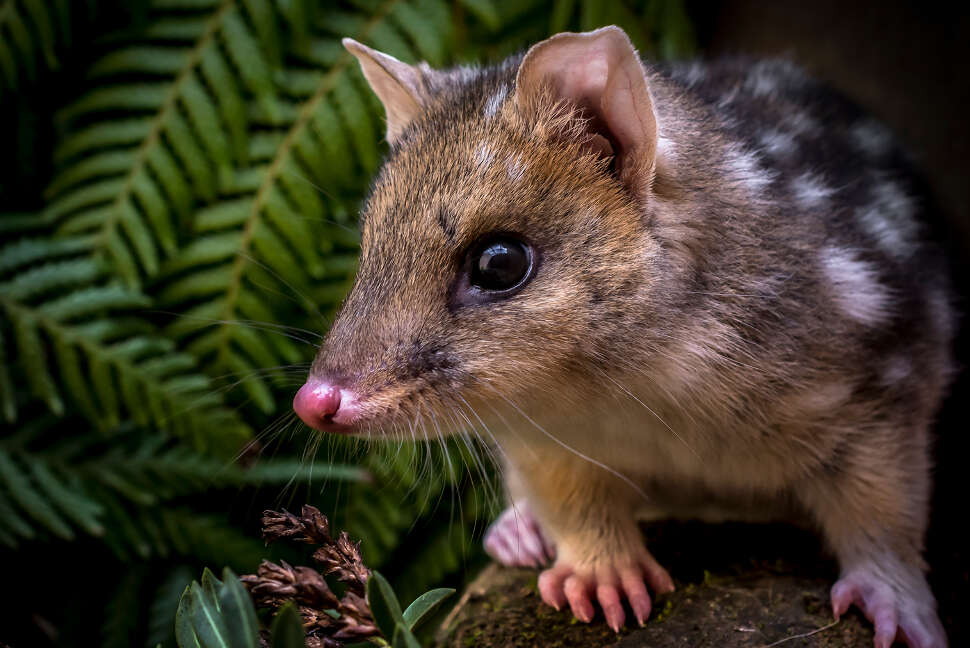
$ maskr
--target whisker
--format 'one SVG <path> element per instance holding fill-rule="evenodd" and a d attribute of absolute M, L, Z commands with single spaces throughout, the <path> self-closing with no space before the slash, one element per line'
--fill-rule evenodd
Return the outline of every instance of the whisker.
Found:
<path fill-rule="evenodd" d="M 691 452 L 703 463 L 703 460 L 700 454 L 690 446 L 686 440 L 678 433 L 653 409 L 648 406 L 639 398 L 615 380 L 610 375 L 605 376 L 619 388 L 647 410 L 683 444 Z"/>
<path fill-rule="evenodd" d="M 271 268 L 251 255 L 243 253 L 243 257 L 248 261 L 261 267 L 284 285 L 291 290 L 294 295 L 304 302 L 303 306 L 308 308 L 313 314 L 316 314 L 325 325 L 329 325 L 328 319 L 323 316 L 315 302 L 298 290 Z M 291 299 L 291 298 L 277 291 L 265 286 L 259 286 L 265 290 Z M 296 300 L 293 300 L 296 304 Z"/>

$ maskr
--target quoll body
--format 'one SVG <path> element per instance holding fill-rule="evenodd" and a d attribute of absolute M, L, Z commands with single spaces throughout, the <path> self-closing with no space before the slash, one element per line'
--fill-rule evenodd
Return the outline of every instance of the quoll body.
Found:
<path fill-rule="evenodd" d="M 651 613 L 650 593 L 671 590 L 674 583 L 645 547 L 636 522 L 643 517 L 798 518 L 817 526 L 841 564 L 841 575 L 831 592 L 836 616 L 855 604 L 874 622 L 876 646 L 944 647 L 947 642 L 923 573 L 922 543 L 929 511 L 931 425 L 950 378 L 954 314 L 942 257 L 924 237 L 920 204 L 898 148 L 885 128 L 784 61 L 644 64 L 621 29 L 610 27 L 583 34 L 559 34 L 497 65 L 439 70 L 406 64 L 353 41 L 345 41 L 386 110 L 390 151 L 361 213 L 362 243 L 359 276 L 293 404 L 303 421 L 323 431 L 409 438 L 435 436 L 471 421 L 501 458 L 511 506 L 488 531 L 485 548 L 502 563 L 544 566 L 539 583 L 544 601 L 590 622 L 597 603 L 612 628 L 625 623 L 624 598 L 641 624 Z"/>

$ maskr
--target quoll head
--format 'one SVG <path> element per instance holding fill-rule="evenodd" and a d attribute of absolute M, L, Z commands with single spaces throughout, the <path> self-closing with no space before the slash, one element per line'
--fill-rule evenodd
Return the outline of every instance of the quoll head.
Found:
<path fill-rule="evenodd" d="M 410 421 L 423 420 L 432 435 L 443 429 L 435 423 L 453 409 L 482 414 L 585 393 L 603 379 L 601 372 L 624 362 L 619 340 L 636 319 L 642 324 L 644 301 L 650 299 L 657 247 L 644 222 L 642 205 L 648 200 L 655 166 L 657 122 L 642 65 L 626 34 L 614 26 L 585 34 L 560 34 L 495 68 L 434 71 L 426 65 L 411 66 L 346 38 L 344 42 L 385 107 L 390 152 L 361 213 L 361 255 L 357 279 L 293 403 L 304 422 L 319 430 L 370 434 L 402 432 Z"/>

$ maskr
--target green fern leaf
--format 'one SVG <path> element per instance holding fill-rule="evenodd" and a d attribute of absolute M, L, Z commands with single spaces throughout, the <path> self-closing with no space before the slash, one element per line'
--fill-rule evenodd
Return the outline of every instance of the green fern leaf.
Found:
<path fill-rule="evenodd" d="M 89 534 L 93 536 L 102 536 L 105 528 L 99 520 L 105 511 L 102 506 L 79 489 L 79 485 L 75 479 L 73 484 L 67 484 L 46 465 L 40 462 L 31 462 L 31 471 L 33 480 L 39 487 L 42 493 L 68 518 Z"/>
<path fill-rule="evenodd" d="M 174 41 L 149 47 L 137 45 L 111 53 L 91 67 L 91 76 L 104 82 L 59 114 L 64 123 L 113 120 L 114 112 L 149 113 L 151 117 L 91 125 L 61 145 L 57 156 L 63 167 L 46 192 L 52 202 L 44 214 L 47 220 L 58 223 L 60 234 L 91 233 L 95 249 L 109 258 L 130 286 L 139 286 L 143 278 L 157 274 L 161 257 L 171 256 L 178 246 L 178 233 L 196 202 L 212 202 L 231 176 L 234 163 L 245 158 L 247 125 L 242 88 L 248 90 L 269 110 L 275 110 L 275 90 L 264 44 L 269 42 L 266 22 L 258 23 L 264 39 L 258 39 L 236 3 L 226 0 L 211 10 L 200 32 L 193 32 L 194 41 Z M 166 81 L 112 84 L 132 73 L 170 79 Z M 266 3 L 249 2 L 255 18 L 265 15 Z"/>
<path fill-rule="evenodd" d="M 23 238 L 0 249 L 0 275 L 6 274 L 30 264 L 42 261 L 49 261 L 59 257 L 72 255 L 85 252 L 90 249 L 90 240 L 84 237 L 58 239 L 56 242 L 45 238 Z"/>
<path fill-rule="evenodd" d="M 34 395 L 46 403 L 51 412 L 60 415 L 64 412 L 63 402 L 48 371 L 47 364 L 47 355 L 38 331 L 36 318 L 24 313 L 23 317 L 14 318 L 14 332 L 21 362 L 24 367 L 28 384 Z"/>
<path fill-rule="evenodd" d="M 182 430 L 201 446 L 212 443 L 210 427 L 197 416 L 202 410 L 224 421 L 223 440 L 234 438 L 237 444 L 249 434 L 247 428 L 227 411 L 220 413 L 221 401 L 211 393 L 209 382 L 199 374 L 171 372 L 174 366 L 188 367 L 188 357 L 175 354 L 171 340 L 137 331 L 121 319 L 113 325 L 97 324 L 102 318 L 139 310 L 151 304 L 145 296 L 114 284 L 98 284 L 102 271 L 90 259 L 80 258 L 33 266 L 0 284 L 0 307 L 12 326 L 16 359 L 23 368 L 32 394 L 44 401 L 53 413 L 60 415 L 66 411 L 58 384 L 66 386 L 71 399 L 88 419 L 107 431 L 121 420 L 121 408 L 141 422 L 170 432 Z M 167 373 L 142 372 L 138 364 L 166 357 Z M 5 417 L 15 413 L 15 398 L 3 389 Z M 14 255 L 24 259 L 26 247 L 10 247 Z M 58 376 L 52 371 L 51 354 L 60 370 Z"/>
<path fill-rule="evenodd" d="M 2 329 L 0 329 L 0 410 L 6 423 L 11 423 L 16 420 L 17 412 L 17 399 L 12 378 L 9 371 L 6 348 L 6 343 Z"/>
<path fill-rule="evenodd" d="M 59 513 L 42 497 L 37 493 L 29 478 L 11 457 L 4 451 L 0 449 L 0 481 L 7 487 L 11 500 L 17 504 L 23 513 L 33 518 L 47 529 L 62 539 L 69 540 L 74 539 L 74 532 Z"/>
<path fill-rule="evenodd" d="M 31 539 L 35 537 L 36 533 L 32 526 L 17 512 L 9 501 L 9 493 L 4 491 L 0 497 L 0 516 L 4 521 L 5 524 L 0 528 L 0 542 L 10 547 L 16 547 L 18 544 L 18 539 Z"/>

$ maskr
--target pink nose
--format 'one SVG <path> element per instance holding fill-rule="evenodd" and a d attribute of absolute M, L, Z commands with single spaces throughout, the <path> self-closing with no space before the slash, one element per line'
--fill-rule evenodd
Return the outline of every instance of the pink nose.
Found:
<path fill-rule="evenodd" d="M 331 430 L 339 426 L 346 421 L 336 420 L 341 412 L 341 402 L 348 400 L 348 394 L 339 388 L 315 379 L 311 378 L 300 389 L 294 398 L 293 405 L 295 412 L 306 424 L 315 429 L 322 430 Z"/>

